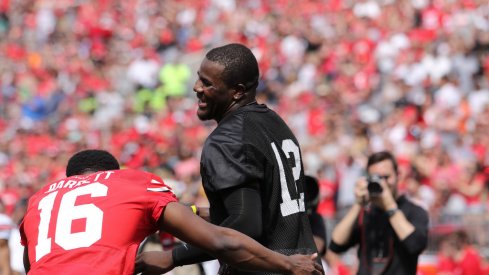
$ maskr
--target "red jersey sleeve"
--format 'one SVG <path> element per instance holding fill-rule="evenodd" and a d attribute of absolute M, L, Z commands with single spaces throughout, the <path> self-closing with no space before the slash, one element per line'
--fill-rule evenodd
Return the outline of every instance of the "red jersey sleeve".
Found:
<path fill-rule="evenodd" d="M 146 188 L 147 195 L 150 201 L 154 206 L 150 208 L 151 210 L 150 216 L 153 223 L 157 223 L 165 208 L 168 203 L 173 202 L 177 202 L 178 200 L 173 192 L 170 187 L 166 185 L 162 179 L 158 176 L 150 173 L 150 180 Z"/>

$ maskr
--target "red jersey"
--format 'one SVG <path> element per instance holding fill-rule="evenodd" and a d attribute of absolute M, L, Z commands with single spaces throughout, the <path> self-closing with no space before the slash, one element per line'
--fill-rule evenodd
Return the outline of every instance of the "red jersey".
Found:
<path fill-rule="evenodd" d="M 20 228 L 23 245 L 28 247 L 31 270 L 28 274 L 133 274 L 135 259 L 138 247 L 145 237 L 153 233 L 158 229 L 157 222 L 166 205 L 177 200 L 170 188 L 165 185 L 160 177 L 146 172 L 133 170 L 114 170 L 69 177 L 46 186 L 30 198 L 26 215 Z"/>

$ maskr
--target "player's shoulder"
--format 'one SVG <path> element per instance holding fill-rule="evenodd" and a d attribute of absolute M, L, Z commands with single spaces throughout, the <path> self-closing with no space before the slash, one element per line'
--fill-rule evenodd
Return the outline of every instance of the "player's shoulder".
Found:
<path fill-rule="evenodd" d="M 243 128 L 243 124 L 244 120 L 242 116 L 238 114 L 234 114 L 227 117 L 226 116 L 226 120 L 221 121 L 218 126 L 214 130 L 208 137 L 206 141 L 207 144 L 223 145 L 234 144 L 241 144 L 242 140 Z"/>
<path fill-rule="evenodd" d="M 219 124 L 217 128 L 208 136 L 207 143 L 227 144 L 242 143 L 245 136 L 245 132 L 250 130 L 250 126 L 257 125 L 256 121 L 260 121 L 259 117 L 255 116 L 251 114 L 258 113 L 269 112 L 271 111 L 266 105 L 262 104 L 258 104 L 254 103 L 249 105 L 243 106 L 239 108 L 235 111 L 224 118 Z M 258 128 L 253 131 L 259 130 Z"/>
<path fill-rule="evenodd" d="M 114 170 L 114 173 L 122 177 L 134 177 L 147 178 L 151 177 L 152 174 L 146 171 L 133 169 L 129 168 L 125 168 L 127 169 Z"/>
<path fill-rule="evenodd" d="M 122 169 L 116 171 L 119 177 L 141 183 L 148 184 L 156 183 L 157 184 L 164 184 L 164 183 L 160 176 L 156 175 L 156 174 L 141 170 L 129 169 Z"/>

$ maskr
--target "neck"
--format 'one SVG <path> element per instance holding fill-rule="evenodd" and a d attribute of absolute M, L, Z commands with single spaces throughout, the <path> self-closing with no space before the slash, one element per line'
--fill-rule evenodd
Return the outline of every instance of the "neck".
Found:
<path fill-rule="evenodd" d="M 225 117 L 229 114 L 241 107 L 244 106 L 251 104 L 256 103 L 256 99 L 254 98 L 248 98 L 238 101 L 233 101 L 228 107 L 220 119 L 216 119 L 216 120 L 218 123 Z"/>

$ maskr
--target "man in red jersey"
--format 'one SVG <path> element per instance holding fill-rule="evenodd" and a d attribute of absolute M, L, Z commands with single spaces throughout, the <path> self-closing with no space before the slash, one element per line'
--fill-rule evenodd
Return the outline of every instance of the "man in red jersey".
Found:
<path fill-rule="evenodd" d="M 192 213 L 189 208 L 178 203 L 170 188 L 166 186 L 160 177 L 146 172 L 133 170 L 119 170 L 119 163 L 110 153 L 100 150 L 84 150 L 71 157 L 66 168 L 66 178 L 45 186 L 30 199 L 26 215 L 20 227 L 22 242 L 25 246 L 24 264 L 29 274 L 126 274 L 159 272 L 149 264 L 135 268 L 135 260 L 138 247 L 143 239 L 157 230 L 166 231 L 187 242 L 200 247 L 219 258 L 241 268 L 265 270 L 296 274 L 309 274 L 322 271 L 314 262 L 316 255 L 297 255 L 289 257 L 270 251 L 244 235 L 235 231 L 211 225 Z"/>

